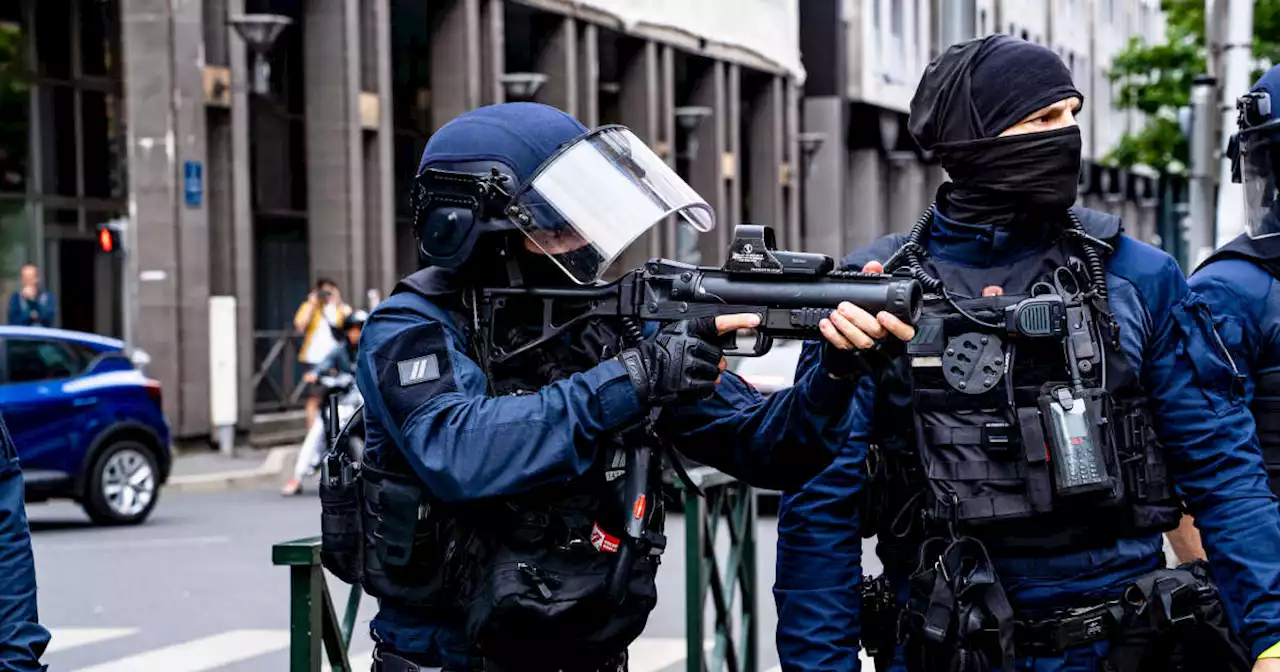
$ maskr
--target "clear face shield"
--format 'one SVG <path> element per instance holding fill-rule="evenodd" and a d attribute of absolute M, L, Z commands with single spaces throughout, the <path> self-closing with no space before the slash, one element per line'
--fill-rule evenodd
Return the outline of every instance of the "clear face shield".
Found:
<path fill-rule="evenodd" d="M 533 244 L 555 262 L 575 283 L 587 285 L 596 282 L 631 243 L 668 217 L 679 217 L 699 232 L 708 232 L 715 226 L 714 210 L 682 179 L 627 127 L 606 125 L 567 144 L 543 164 L 513 198 L 507 210 L 508 216 Z"/>
<path fill-rule="evenodd" d="M 1280 142 L 1268 134 L 1255 134 L 1240 138 L 1240 160 L 1241 179 L 1244 189 L 1248 236 L 1255 238 L 1280 234 L 1280 204 L 1277 200 L 1277 169 L 1280 165 Z M 1280 127 L 1275 131 L 1280 134 Z"/>
<path fill-rule="evenodd" d="M 1233 180 L 1242 183 L 1245 201 L 1246 229 L 1250 238 L 1260 238 L 1280 234 L 1280 202 L 1277 197 L 1277 176 L 1280 172 L 1280 119 L 1273 116 L 1271 95 L 1264 91 L 1254 91 L 1241 96 L 1237 101 L 1239 131 L 1233 139 L 1229 152 L 1233 162 Z"/>

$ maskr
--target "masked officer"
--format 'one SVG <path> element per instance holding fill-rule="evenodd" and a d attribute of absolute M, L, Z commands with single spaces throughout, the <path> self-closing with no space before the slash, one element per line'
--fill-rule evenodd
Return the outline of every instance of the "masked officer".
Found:
<path fill-rule="evenodd" d="M 38 621 L 35 571 L 28 526 L 24 506 L 24 485 L 17 454 L 7 429 L 0 419 L 0 670 L 19 672 L 35 672 L 47 669 L 39 661 L 50 641 L 50 634 Z"/>
<path fill-rule="evenodd" d="M 954 45 L 927 67 L 911 105 L 909 129 L 921 148 L 935 152 L 951 178 L 908 235 L 888 235 L 845 259 L 851 268 L 881 259 L 889 269 L 905 269 L 925 285 L 925 303 L 915 339 L 891 370 L 859 387 L 851 437 L 833 466 L 781 502 L 776 597 L 779 609 L 779 645 L 785 670 L 856 671 L 859 638 L 883 671 L 1088 670 L 1273 670 L 1280 633 L 1280 513 L 1267 485 L 1252 421 L 1234 384 L 1234 373 L 1202 299 L 1190 291 L 1173 259 L 1121 233 L 1118 218 L 1075 207 L 1083 141 L 1074 117 L 1084 101 L 1060 59 L 1048 49 L 1002 35 Z M 1176 486 L 1202 528 L 1220 598 L 1202 565 L 1166 570 L 1160 534 L 1176 526 L 1180 515 Z M 860 582 L 859 534 L 877 537 L 884 576 Z M 802 359 L 797 376 L 807 376 L 813 356 Z"/>
<path fill-rule="evenodd" d="M 1238 99 L 1238 130 L 1228 149 L 1234 181 L 1244 185 L 1246 232 L 1216 251 L 1195 270 L 1188 284 L 1212 306 L 1218 333 L 1232 355 L 1232 363 L 1242 380 L 1244 398 L 1253 412 L 1273 492 L 1280 492 L 1280 295 L 1271 293 L 1280 275 L 1280 202 L 1277 198 L 1277 176 L 1280 165 L 1280 111 L 1275 107 L 1280 101 L 1280 66 L 1276 66 L 1262 76 L 1250 91 Z M 1199 533 L 1188 523 L 1169 536 L 1179 558 L 1185 561 L 1204 556 Z"/>
<path fill-rule="evenodd" d="M 361 340 L 357 378 L 366 406 L 364 589 L 381 600 L 371 629 L 377 642 L 375 668 L 390 672 L 442 665 L 447 670 L 623 670 L 626 647 L 641 633 L 656 599 L 654 576 L 664 543 L 659 471 L 642 467 L 654 439 L 753 484 L 768 487 L 798 486 L 825 467 L 848 430 L 845 421 L 858 371 L 866 369 L 858 348 L 872 348 L 872 337 L 911 339 L 913 329 L 885 313 L 876 318 L 847 304 L 820 325 L 833 345 L 795 389 L 766 401 L 725 368 L 716 334 L 757 324 L 753 315 L 680 322 L 646 338 L 642 324 L 587 316 L 573 301 L 511 296 L 485 303 L 478 288 L 537 287 L 553 295 L 556 287 L 594 284 L 628 243 L 671 215 L 704 232 L 713 225 L 711 208 L 630 131 L 613 125 L 590 133 L 567 113 L 539 104 L 513 103 L 481 108 L 458 117 L 433 134 L 419 168 L 415 235 L 424 269 L 408 277 L 371 313 Z M 552 323 L 567 329 L 544 334 Z"/>

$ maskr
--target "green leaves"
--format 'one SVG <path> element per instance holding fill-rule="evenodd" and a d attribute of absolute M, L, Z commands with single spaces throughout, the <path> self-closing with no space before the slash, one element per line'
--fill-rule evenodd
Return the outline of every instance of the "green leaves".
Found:
<path fill-rule="evenodd" d="M 1204 0 L 1163 0 L 1161 4 L 1167 19 L 1166 42 L 1161 44 L 1144 44 L 1137 38 L 1132 38 L 1126 49 L 1116 55 L 1107 77 L 1118 87 L 1115 104 L 1118 109 L 1136 109 L 1149 117 L 1147 126 L 1136 133 L 1127 133 L 1102 162 L 1127 168 L 1145 164 L 1161 172 L 1185 174 L 1188 151 L 1187 141 L 1176 122 L 1178 110 L 1189 105 L 1191 86 L 1195 77 L 1206 72 Z M 1256 0 L 1254 7 L 1254 56 L 1274 63 L 1280 62 L 1280 0 Z"/>

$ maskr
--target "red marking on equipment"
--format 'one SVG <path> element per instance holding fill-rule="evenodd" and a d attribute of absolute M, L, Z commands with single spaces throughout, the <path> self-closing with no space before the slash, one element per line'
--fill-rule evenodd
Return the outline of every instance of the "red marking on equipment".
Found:
<path fill-rule="evenodd" d="M 642 493 L 634 504 L 633 511 L 633 517 L 638 520 L 643 518 L 646 507 L 646 496 Z"/>
<path fill-rule="evenodd" d="M 596 521 L 593 525 L 591 536 L 591 543 L 598 551 L 611 553 L 617 552 L 619 543 L 618 539 L 604 532 Z"/>
<path fill-rule="evenodd" d="M 1083 442 L 1081 437 L 1074 437 L 1069 441 L 1074 445 L 1082 445 Z"/>

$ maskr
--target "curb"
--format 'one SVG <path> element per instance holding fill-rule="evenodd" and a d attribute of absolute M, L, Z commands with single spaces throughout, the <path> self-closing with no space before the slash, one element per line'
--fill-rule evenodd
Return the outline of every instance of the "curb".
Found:
<path fill-rule="evenodd" d="M 269 485 L 278 485 L 281 476 L 295 460 L 300 447 L 294 446 L 279 446 L 269 449 L 261 465 L 255 468 L 181 476 L 172 476 L 163 487 L 163 491 L 169 493 L 198 492 L 211 492 L 244 489 Z"/>

